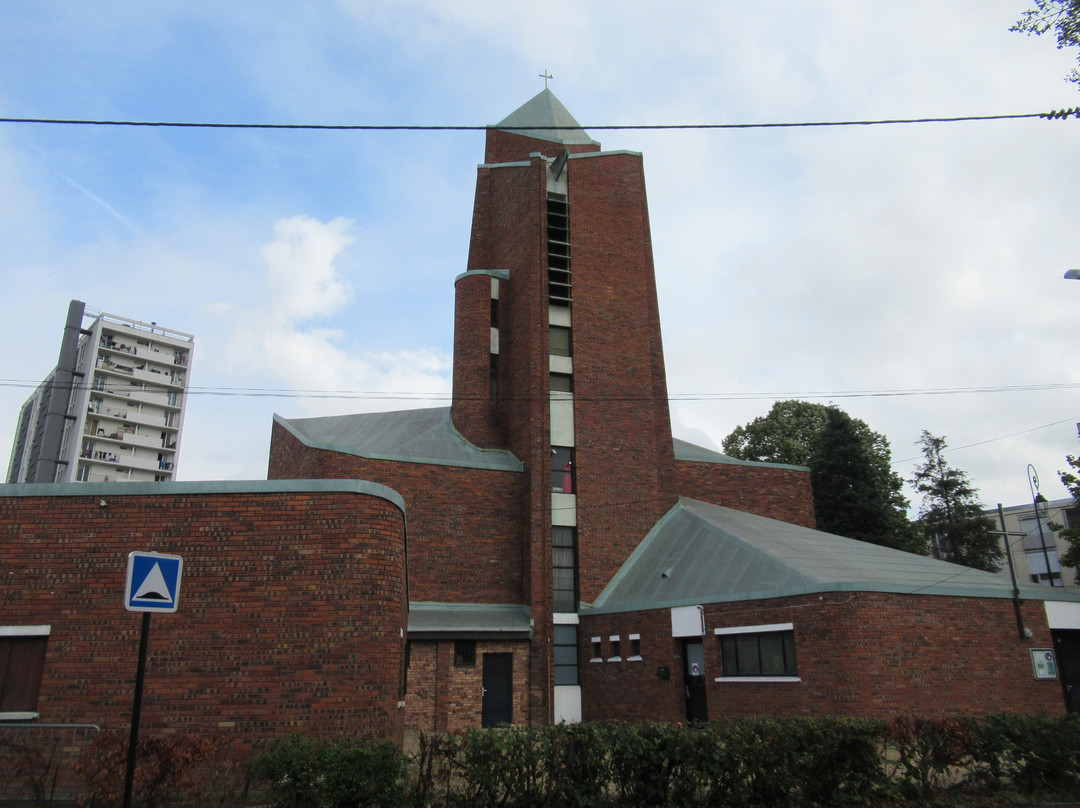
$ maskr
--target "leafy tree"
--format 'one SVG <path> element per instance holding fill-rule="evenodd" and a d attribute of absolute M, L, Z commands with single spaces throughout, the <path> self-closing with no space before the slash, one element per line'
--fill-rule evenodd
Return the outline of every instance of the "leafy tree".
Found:
<path fill-rule="evenodd" d="M 993 521 L 983 514 L 983 509 L 977 500 L 977 493 L 968 480 L 967 473 L 950 467 L 943 455 L 947 445 L 944 437 L 937 437 L 924 430 L 919 443 L 925 459 L 922 465 L 918 466 L 911 481 L 923 498 L 917 525 L 928 542 L 935 558 L 991 572 L 1000 571 L 1002 554 Z"/>
<path fill-rule="evenodd" d="M 1075 568 L 1080 570 L 1080 520 L 1076 526 L 1067 528 L 1057 523 L 1050 523 L 1050 528 L 1068 541 L 1069 545 L 1067 551 L 1061 556 L 1060 561 L 1062 566 Z M 1073 508 L 1080 508 L 1080 458 L 1074 455 L 1067 455 L 1066 460 L 1072 471 L 1059 471 L 1059 477 L 1074 498 Z"/>
<path fill-rule="evenodd" d="M 903 494 L 903 479 L 891 469 L 891 452 L 887 439 L 860 419 L 855 419 L 836 407 L 796 400 L 775 402 L 768 414 L 737 428 L 722 441 L 724 451 L 735 458 L 811 467 L 816 518 L 819 529 L 912 552 L 925 552 L 925 546 L 906 518 L 908 503 Z"/>
<path fill-rule="evenodd" d="M 1035 7 L 1024 12 L 1022 16 L 1009 30 L 1030 35 L 1042 35 L 1052 29 L 1057 39 L 1058 50 L 1067 47 L 1080 47 L 1080 0 L 1035 0 Z M 1080 71 L 1075 68 L 1068 75 L 1067 80 L 1080 85 Z"/>
<path fill-rule="evenodd" d="M 796 465 L 808 466 L 812 457 L 814 440 L 825 424 L 827 406 L 820 404 L 796 400 L 776 401 L 767 415 L 758 417 L 745 426 L 736 427 L 722 442 L 723 449 L 729 455 L 740 459 Z"/>
<path fill-rule="evenodd" d="M 912 527 L 906 516 L 907 502 L 901 494 L 902 479 L 890 470 L 882 474 L 883 467 L 872 443 L 866 441 L 858 426 L 859 422 L 837 407 L 827 407 L 825 424 L 816 436 L 810 465 L 817 526 L 822 530 L 856 539 L 911 552 L 926 552 L 925 542 Z"/>

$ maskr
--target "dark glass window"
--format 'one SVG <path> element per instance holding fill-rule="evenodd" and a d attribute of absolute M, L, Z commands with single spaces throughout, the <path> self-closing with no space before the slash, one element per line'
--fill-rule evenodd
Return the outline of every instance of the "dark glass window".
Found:
<path fill-rule="evenodd" d="M 570 374 L 556 373 L 552 373 L 550 377 L 550 389 L 554 392 L 572 392 L 572 377 Z"/>
<path fill-rule="evenodd" d="M 720 637 L 723 676 L 797 676 L 795 652 L 794 635 L 793 630 L 726 635 Z"/>
<path fill-rule="evenodd" d="M 551 477 L 552 491 L 564 493 L 575 493 L 574 476 L 574 451 L 572 447 L 552 446 L 552 454 Z"/>
<path fill-rule="evenodd" d="M 48 635 L 16 635 L 14 636 L 0 636 L 0 713 L 15 712 L 36 712 L 41 680 L 43 673 Z"/>
<path fill-rule="evenodd" d="M 554 669 L 554 685 L 578 685 L 578 648 L 577 644 L 578 628 L 574 625 L 555 625 L 553 637 Z"/>
<path fill-rule="evenodd" d="M 549 351 L 551 355 L 562 356 L 571 356 L 571 329 L 564 326 L 549 325 Z"/>
<path fill-rule="evenodd" d="M 553 589 L 553 612 L 577 612 L 576 566 L 577 554 L 575 528 L 563 526 L 552 526 L 552 567 Z"/>
<path fill-rule="evenodd" d="M 474 667 L 476 663 L 476 640 L 456 640 L 454 646 L 454 663 L 455 667 Z"/>

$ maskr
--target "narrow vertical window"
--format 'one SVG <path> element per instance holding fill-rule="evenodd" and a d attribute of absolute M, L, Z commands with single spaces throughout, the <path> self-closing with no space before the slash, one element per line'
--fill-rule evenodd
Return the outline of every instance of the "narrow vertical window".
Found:
<path fill-rule="evenodd" d="M 476 663 L 476 640 L 456 640 L 454 646 L 454 663 L 455 667 L 475 667 Z"/>
<path fill-rule="evenodd" d="M 554 685 L 578 685 L 578 648 L 577 643 L 578 627 L 574 625 L 555 625 L 553 637 L 554 671 Z"/>
<path fill-rule="evenodd" d="M 577 563 L 576 529 L 568 526 L 552 526 L 552 569 L 553 591 L 553 612 L 575 613 L 578 607 L 576 571 Z"/>
<path fill-rule="evenodd" d="M 564 195 L 558 194 L 550 194 L 547 203 L 547 239 L 548 263 L 549 305 L 567 307 L 571 302 L 570 239 L 568 204 Z"/>
<path fill-rule="evenodd" d="M 560 446 L 552 446 L 552 452 L 551 479 L 552 491 L 563 493 L 575 493 L 574 464 L 574 451 L 572 447 Z"/>

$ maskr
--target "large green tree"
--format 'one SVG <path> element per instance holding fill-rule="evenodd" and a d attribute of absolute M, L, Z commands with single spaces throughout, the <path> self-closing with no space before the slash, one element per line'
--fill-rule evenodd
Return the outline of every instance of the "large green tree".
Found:
<path fill-rule="evenodd" d="M 917 526 L 929 544 L 933 557 L 990 572 L 1000 571 L 1002 554 L 994 522 L 985 515 L 966 472 L 951 467 L 945 459 L 946 439 L 924 431 L 918 444 L 923 452 L 924 462 L 916 468 L 911 482 L 923 498 Z"/>
<path fill-rule="evenodd" d="M 815 438 L 810 463 L 817 527 L 824 531 L 911 552 L 926 553 L 926 546 L 907 518 L 907 502 L 901 493 L 902 479 L 882 463 L 873 443 L 866 440 L 857 420 L 839 408 L 828 407 L 825 423 Z"/>
<path fill-rule="evenodd" d="M 891 452 L 887 439 L 860 419 L 856 419 L 834 406 L 795 400 L 776 402 L 767 414 L 737 428 L 721 442 L 725 453 L 741 459 L 806 466 L 811 468 L 816 519 L 820 529 L 857 539 L 913 552 L 925 552 L 925 546 L 906 518 L 908 503 L 903 494 L 903 479 L 891 469 Z"/>
<path fill-rule="evenodd" d="M 1025 11 L 1021 17 L 1009 30 L 1027 34 L 1041 35 L 1052 30 L 1056 38 L 1058 50 L 1068 47 L 1080 47 L 1080 0 L 1035 0 L 1035 7 Z M 1080 86 L 1080 70 L 1074 68 L 1066 79 Z"/>

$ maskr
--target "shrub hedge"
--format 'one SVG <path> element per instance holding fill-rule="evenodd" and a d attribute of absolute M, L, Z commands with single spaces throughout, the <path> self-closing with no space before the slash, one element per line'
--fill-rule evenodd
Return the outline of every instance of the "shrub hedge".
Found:
<path fill-rule="evenodd" d="M 389 743 L 313 739 L 295 733 L 271 743 L 251 763 L 252 793 L 204 794 L 200 804 L 333 808 L 368 806 L 411 808 L 563 808 L 645 808 L 714 806 L 749 808 L 878 805 L 1016 805 L 1038 801 L 1080 801 L 1080 717 L 990 716 L 982 719 L 902 717 L 892 721 L 836 718 L 759 718 L 683 726 L 666 724 L 578 724 L 420 735 L 411 756 Z M 196 763 L 205 784 L 207 764 L 223 764 L 223 745 L 174 741 L 169 755 L 158 754 L 157 776 L 144 781 L 144 805 L 184 804 L 189 777 Z M 100 763 L 118 752 L 104 743 L 98 747 L 99 774 L 116 767 Z"/>

